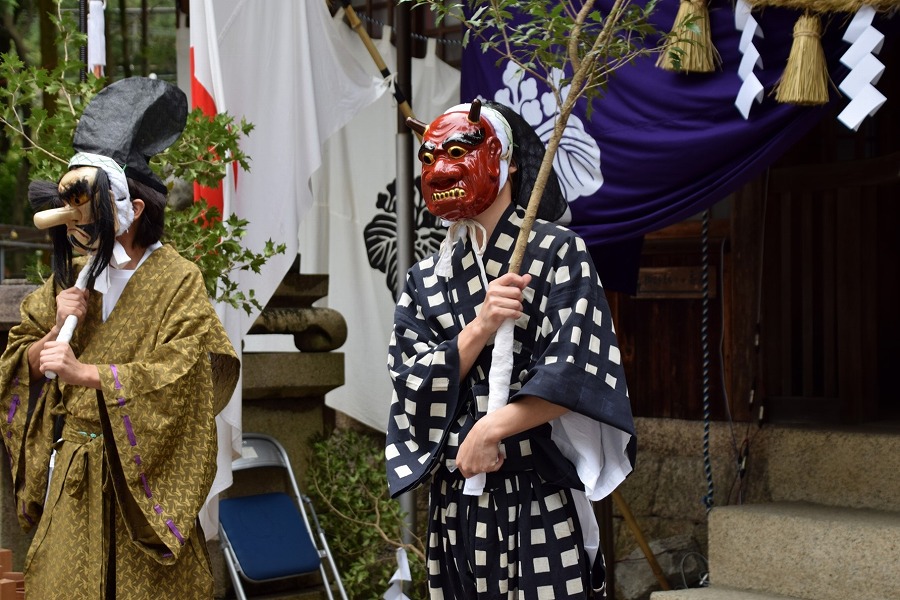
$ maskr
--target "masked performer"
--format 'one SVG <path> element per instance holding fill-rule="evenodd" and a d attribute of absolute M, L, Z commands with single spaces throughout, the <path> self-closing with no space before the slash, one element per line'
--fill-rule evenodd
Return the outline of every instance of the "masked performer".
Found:
<path fill-rule="evenodd" d="M 417 155 L 422 163 L 422 193 L 429 211 L 451 223 L 440 251 L 411 267 L 397 306 L 387 362 L 394 387 L 386 442 L 387 476 L 392 497 L 430 481 L 427 569 L 431 597 L 449 599 L 576 599 L 604 593 L 605 568 L 599 545 L 599 530 L 590 502 L 610 494 L 632 469 L 634 452 L 633 420 L 610 311 L 584 240 L 553 222 L 566 208 L 556 179 L 551 177 L 530 236 L 519 276 L 508 268 L 544 149 L 533 129 L 515 112 L 501 104 L 477 102 L 452 108 L 428 125 L 411 123 L 425 137 Z M 515 319 L 510 380 L 503 406 L 488 411 L 493 339 L 502 322 Z M 486 472 L 484 489 L 467 490 L 466 479 Z"/>
<path fill-rule="evenodd" d="M 42 600 L 186 598 L 213 598 L 213 585 L 205 539 L 197 518 L 215 476 L 217 444 L 215 415 L 227 404 L 237 380 L 239 362 L 208 297 L 202 276 L 196 266 L 159 241 L 163 232 L 166 187 L 146 162 L 178 139 L 186 123 L 187 99 L 178 88 L 158 80 L 131 77 L 108 86 L 88 104 L 75 132 L 70 169 L 57 184 L 32 182 L 32 203 L 48 209 L 35 214 L 35 223 L 51 228 L 55 256 L 53 277 L 21 303 L 21 323 L 12 329 L 0 370 L 1 433 L 9 455 L 20 522 L 26 530 L 35 529 L 24 568 L 27 597 Z M 57 340 L 58 332 L 70 314 L 79 320 L 69 344 Z M 78 271 L 88 269 L 82 289 L 72 284 Z M 72 247 L 90 256 L 72 260 Z"/>

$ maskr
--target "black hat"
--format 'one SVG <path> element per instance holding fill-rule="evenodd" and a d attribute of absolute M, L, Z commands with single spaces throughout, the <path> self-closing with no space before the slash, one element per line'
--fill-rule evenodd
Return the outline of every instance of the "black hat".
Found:
<path fill-rule="evenodd" d="M 93 97 L 84 110 L 74 133 L 73 148 L 77 151 L 105 156 L 124 166 L 126 176 L 141 182 L 165 194 L 167 189 L 164 183 L 149 167 L 149 159 L 167 148 L 179 138 L 185 128 L 188 111 L 186 94 L 177 87 L 162 80 L 139 77 L 131 77 L 112 83 Z"/>

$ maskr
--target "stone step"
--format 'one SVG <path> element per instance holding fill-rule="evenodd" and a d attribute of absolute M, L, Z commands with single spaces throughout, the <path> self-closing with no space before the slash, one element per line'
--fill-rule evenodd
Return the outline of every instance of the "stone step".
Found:
<path fill-rule="evenodd" d="M 709 515 L 709 567 L 711 586 L 786 596 L 806 600 L 845 600 L 849 598 L 864 598 L 868 600 L 898 600 L 900 592 L 900 513 L 867 509 L 852 509 L 804 503 L 781 503 L 715 507 Z"/>
<path fill-rule="evenodd" d="M 650 600 L 798 600 L 790 597 L 765 593 L 753 592 L 712 586 L 704 588 L 696 588 L 666 591 L 653 592 L 650 596 Z"/>
<path fill-rule="evenodd" d="M 900 470 L 900 430 L 896 423 L 883 423 L 861 427 L 826 428 L 772 426 L 765 428 L 767 463 L 767 478 L 772 502 L 806 502 L 834 506 L 848 506 L 900 512 L 900 477 L 895 476 Z"/>

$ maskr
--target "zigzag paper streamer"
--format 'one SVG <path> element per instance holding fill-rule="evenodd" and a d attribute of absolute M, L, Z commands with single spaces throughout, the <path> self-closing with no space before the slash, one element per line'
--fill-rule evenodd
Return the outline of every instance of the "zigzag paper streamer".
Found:
<path fill-rule="evenodd" d="M 842 39 L 852 44 L 840 59 L 841 63 L 851 69 L 849 74 L 839 83 L 839 88 L 851 101 L 838 116 L 839 120 L 850 129 L 856 131 L 865 118 L 874 115 L 886 101 L 886 97 L 874 87 L 884 71 L 884 66 L 875 56 L 881 49 L 885 36 L 871 25 L 876 11 L 871 5 L 864 5 L 855 13 Z"/>
<path fill-rule="evenodd" d="M 762 59 L 753 42 L 755 37 L 764 37 L 761 28 L 751 13 L 752 8 L 746 0 L 738 0 L 735 9 L 735 29 L 742 31 L 739 50 L 743 56 L 738 70 L 738 74 L 743 82 L 736 98 L 735 105 L 745 120 L 749 117 L 750 110 L 754 102 L 762 102 L 764 87 L 753 72 L 756 67 L 762 68 Z"/>
<path fill-rule="evenodd" d="M 390 586 L 383 596 L 383 600 L 409 600 L 408 596 L 405 595 L 402 590 L 402 585 L 404 581 L 408 582 L 412 581 L 410 569 L 406 552 L 404 548 L 398 548 L 396 552 L 396 559 L 399 566 L 390 579 Z"/>

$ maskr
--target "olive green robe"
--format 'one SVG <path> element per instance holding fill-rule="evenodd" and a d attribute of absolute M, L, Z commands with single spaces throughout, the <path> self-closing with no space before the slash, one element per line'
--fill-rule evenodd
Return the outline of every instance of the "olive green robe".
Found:
<path fill-rule="evenodd" d="M 8 346 L 0 362 L 0 430 L 9 455 L 20 522 L 26 530 L 37 527 L 25 563 L 26 595 L 37 600 L 115 598 L 130 600 L 169 598 L 212 598 L 212 581 L 204 537 L 196 518 L 209 492 L 216 470 L 217 437 L 215 415 L 227 404 L 238 378 L 239 362 L 208 297 L 199 269 L 167 245 L 155 250 L 134 273 L 106 322 L 102 321 L 102 293 L 91 292 L 88 313 L 76 329 L 70 345 L 79 361 L 98 366 L 102 390 L 62 384 L 57 380 L 30 382 L 27 349 L 49 331 L 55 322 L 57 291 L 51 281 L 27 297 L 21 305 L 22 322 L 11 330 Z M 56 452 L 48 491 L 48 463 L 53 448 Z"/>

